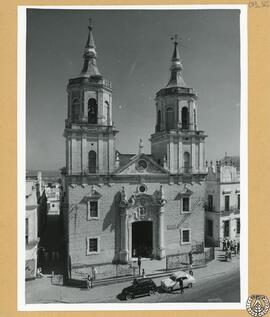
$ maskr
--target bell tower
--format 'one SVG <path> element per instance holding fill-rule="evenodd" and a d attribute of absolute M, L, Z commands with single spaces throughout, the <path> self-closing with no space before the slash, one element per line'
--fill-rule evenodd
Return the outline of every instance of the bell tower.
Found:
<path fill-rule="evenodd" d="M 198 97 L 193 88 L 188 87 L 183 78 L 183 67 L 178 48 L 178 42 L 177 35 L 175 35 L 173 45 L 174 43 L 173 53 L 171 61 L 170 74 L 170 78 L 166 87 L 159 90 L 156 95 L 156 122 L 155 133 L 151 135 L 151 152 L 156 161 L 168 169 L 173 174 L 189 173 L 190 174 L 203 172 L 205 151 L 204 141 L 207 136 L 203 132 L 198 129 L 197 114 L 197 101 Z"/>
<path fill-rule="evenodd" d="M 67 86 L 68 100 L 68 109 L 64 135 L 66 139 L 66 167 L 68 175 L 77 174 L 109 174 L 114 172 L 115 168 L 115 136 L 118 131 L 115 130 L 112 120 L 112 87 L 111 83 L 103 78 L 98 69 L 96 47 L 94 42 L 92 22 L 90 18 L 88 29 L 88 35 L 83 56 L 84 61 L 82 70 L 79 76 L 70 80 Z"/>

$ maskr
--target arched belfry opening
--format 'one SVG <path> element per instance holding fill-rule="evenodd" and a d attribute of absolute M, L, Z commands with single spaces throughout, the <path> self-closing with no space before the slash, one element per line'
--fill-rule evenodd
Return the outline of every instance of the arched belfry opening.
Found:
<path fill-rule="evenodd" d="M 88 101 L 88 123 L 93 124 L 97 124 L 97 120 L 98 108 L 96 99 L 92 98 L 91 97 Z"/>
<path fill-rule="evenodd" d="M 75 98 L 74 100 L 73 98 L 72 107 L 72 122 L 77 123 L 79 121 L 80 115 L 80 104 L 79 99 Z"/>
<path fill-rule="evenodd" d="M 108 125 L 110 125 L 110 106 L 108 101 L 105 101 L 105 109 L 106 123 Z"/>
<path fill-rule="evenodd" d="M 184 129 L 188 129 L 189 127 L 189 112 L 187 107 L 183 107 L 181 112 L 182 124 L 182 128 Z"/>
<path fill-rule="evenodd" d="M 196 113 L 196 109 L 193 109 L 193 115 L 194 127 L 196 130 L 197 118 Z"/>
<path fill-rule="evenodd" d="M 174 129 L 174 114 L 173 109 L 172 107 L 168 107 L 166 111 L 166 129 L 169 130 Z"/>
<path fill-rule="evenodd" d="M 95 151 L 91 150 L 88 155 L 88 165 L 89 173 L 91 173 L 95 174 L 96 172 L 96 156 L 97 156 Z"/>
<path fill-rule="evenodd" d="M 184 152 L 183 158 L 184 162 L 184 173 L 189 173 L 191 168 L 190 163 L 190 153 L 188 152 Z"/>

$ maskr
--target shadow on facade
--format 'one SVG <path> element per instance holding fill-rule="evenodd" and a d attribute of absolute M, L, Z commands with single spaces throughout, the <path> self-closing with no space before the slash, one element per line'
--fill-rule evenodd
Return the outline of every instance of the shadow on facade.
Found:
<path fill-rule="evenodd" d="M 110 231 L 115 231 L 115 253 L 114 257 L 112 261 L 113 263 L 117 263 L 119 259 L 120 243 L 120 234 L 116 234 L 121 232 L 120 231 L 120 217 L 119 212 L 118 214 L 119 209 L 118 207 L 121 200 L 121 195 L 120 191 L 115 194 L 115 195 L 112 203 L 110 209 L 106 215 L 103 222 L 102 230 L 104 231 L 108 228 L 110 227 Z"/>

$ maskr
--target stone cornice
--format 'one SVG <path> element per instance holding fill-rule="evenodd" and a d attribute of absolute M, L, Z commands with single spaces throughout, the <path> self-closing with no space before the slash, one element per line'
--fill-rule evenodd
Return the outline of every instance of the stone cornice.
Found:
<path fill-rule="evenodd" d="M 156 174 L 146 175 L 148 174 L 140 175 L 128 175 L 130 174 L 122 175 L 118 175 L 112 174 L 102 175 L 94 174 L 96 175 L 86 174 L 79 174 L 65 175 L 67 184 L 79 184 L 77 185 L 86 184 L 102 184 L 106 185 L 111 186 L 115 183 L 119 183 L 120 184 L 125 183 L 136 184 L 140 184 L 144 182 L 166 184 L 177 184 L 179 185 L 185 183 L 199 183 L 204 182 L 207 174 L 205 173 L 194 173 L 189 175 L 181 174 Z"/>
<path fill-rule="evenodd" d="M 163 131 L 151 134 L 150 141 L 153 140 L 164 140 L 168 139 L 172 137 L 179 139 L 190 138 L 192 138 L 196 140 L 200 139 L 204 139 L 208 136 L 201 130 L 198 131 L 194 130 L 184 131 L 180 129 L 176 129 L 174 130 L 169 131 L 171 132 L 165 131 Z"/>

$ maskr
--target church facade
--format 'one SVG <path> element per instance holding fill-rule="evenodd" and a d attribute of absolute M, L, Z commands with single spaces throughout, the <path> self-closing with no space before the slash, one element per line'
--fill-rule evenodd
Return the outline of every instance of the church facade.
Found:
<path fill-rule="evenodd" d="M 97 64 L 97 56 L 91 24 L 89 30 L 83 57 L 84 63 L 80 75 L 76 78 L 70 79 L 67 87 L 68 101 L 68 115 L 65 123 L 66 157 L 66 170 L 64 179 L 65 193 L 65 207 L 64 211 L 66 240 L 70 269 L 104 263 L 128 263 L 132 258 L 140 256 L 161 259 L 167 255 L 187 252 L 199 245 L 204 245 L 204 209 L 205 187 L 204 151 L 205 133 L 198 128 L 197 111 L 197 96 L 194 90 L 186 85 L 183 79 L 183 68 L 178 49 L 178 42 L 175 38 L 170 70 L 170 78 L 168 84 L 156 93 L 156 125 L 153 129 L 154 133 L 150 136 L 151 146 L 151 154 L 145 154 L 143 144 L 140 140 L 136 155 L 121 153 L 114 147 L 118 132 L 112 121 L 112 85 L 100 74 Z"/>

